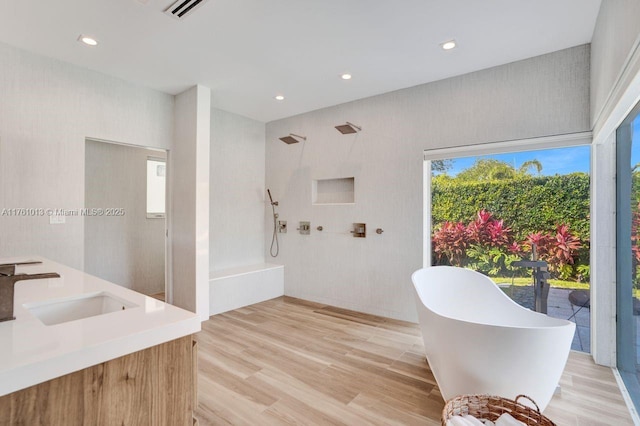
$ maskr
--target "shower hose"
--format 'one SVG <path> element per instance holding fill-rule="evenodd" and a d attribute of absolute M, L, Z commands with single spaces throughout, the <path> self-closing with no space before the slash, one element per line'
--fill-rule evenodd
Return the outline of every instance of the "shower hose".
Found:
<path fill-rule="evenodd" d="M 270 255 L 274 258 L 278 256 L 279 252 L 279 245 L 277 233 L 277 220 L 278 214 L 274 211 L 276 210 L 272 202 L 273 222 L 273 229 L 272 240 L 270 250 Z"/>

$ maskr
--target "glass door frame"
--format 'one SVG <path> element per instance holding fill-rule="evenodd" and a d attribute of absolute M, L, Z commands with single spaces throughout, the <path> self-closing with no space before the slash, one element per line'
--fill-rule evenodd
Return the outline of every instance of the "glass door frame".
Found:
<path fill-rule="evenodd" d="M 618 371 L 635 406 L 640 406 L 640 392 L 639 367 L 637 362 L 636 321 L 633 314 L 633 273 L 631 236 L 632 216 L 631 194 L 632 180 L 631 158 L 632 146 L 632 125 L 634 120 L 640 116 L 640 102 L 632 110 L 616 130 L 616 279 L 616 363 Z"/>

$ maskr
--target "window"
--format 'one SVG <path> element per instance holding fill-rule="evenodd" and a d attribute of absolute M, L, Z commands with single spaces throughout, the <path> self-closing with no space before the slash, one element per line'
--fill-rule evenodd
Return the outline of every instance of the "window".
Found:
<path fill-rule="evenodd" d="M 540 310 L 551 316 L 575 321 L 577 326 L 572 349 L 590 352 L 590 182 L 590 151 L 588 134 L 575 134 L 521 141 L 488 144 L 469 147 L 425 151 L 424 187 L 425 191 L 424 265 L 451 265 L 473 269 L 488 275 L 516 302 L 533 310 L 535 301 L 531 269 L 511 265 L 516 260 L 546 260 L 551 275 L 549 293 L 540 300 Z"/>
<path fill-rule="evenodd" d="M 147 160 L 147 218 L 165 218 L 166 183 L 166 160 L 149 157 Z"/>

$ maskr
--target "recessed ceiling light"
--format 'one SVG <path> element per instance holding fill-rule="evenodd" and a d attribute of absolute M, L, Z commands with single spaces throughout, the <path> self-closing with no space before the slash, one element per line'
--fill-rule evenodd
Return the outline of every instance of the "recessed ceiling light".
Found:
<path fill-rule="evenodd" d="M 341 75 L 341 78 L 344 80 L 348 80 L 352 79 L 352 75 L 348 73 L 345 73 Z"/>
<path fill-rule="evenodd" d="M 96 46 L 98 43 L 98 41 L 92 37 L 84 35 L 80 35 L 78 38 L 78 41 L 90 46 Z"/>
<path fill-rule="evenodd" d="M 281 101 L 285 99 L 286 98 L 282 95 L 276 95 L 275 98 L 276 100 Z"/>
<path fill-rule="evenodd" d="M 447 41 L 441 44 L 442 49 L 446 50 L 450 50 L 455 48 L 457 45 L 455 40 L 449 40 L 451 41 Z"/>

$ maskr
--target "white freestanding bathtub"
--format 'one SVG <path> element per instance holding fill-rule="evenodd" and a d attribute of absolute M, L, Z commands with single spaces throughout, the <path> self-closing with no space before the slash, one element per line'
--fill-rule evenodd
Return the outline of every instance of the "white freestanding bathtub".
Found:
<path fill-rule="evenodd" d="M 416 303 L 427 359 L 445 401 L 462 394 L 490 394 L 513 399 L 520 394 L 528 395 L 544 410 L 553 395 L 566 363 L 575 330 L 575 324 L 567 320 L 555 319 L 522 307 L 513 301 L 489 278 L 472 270 L 445 266 L 436 266 L 418 270 L 411 276 L 417 294 Z"/>

